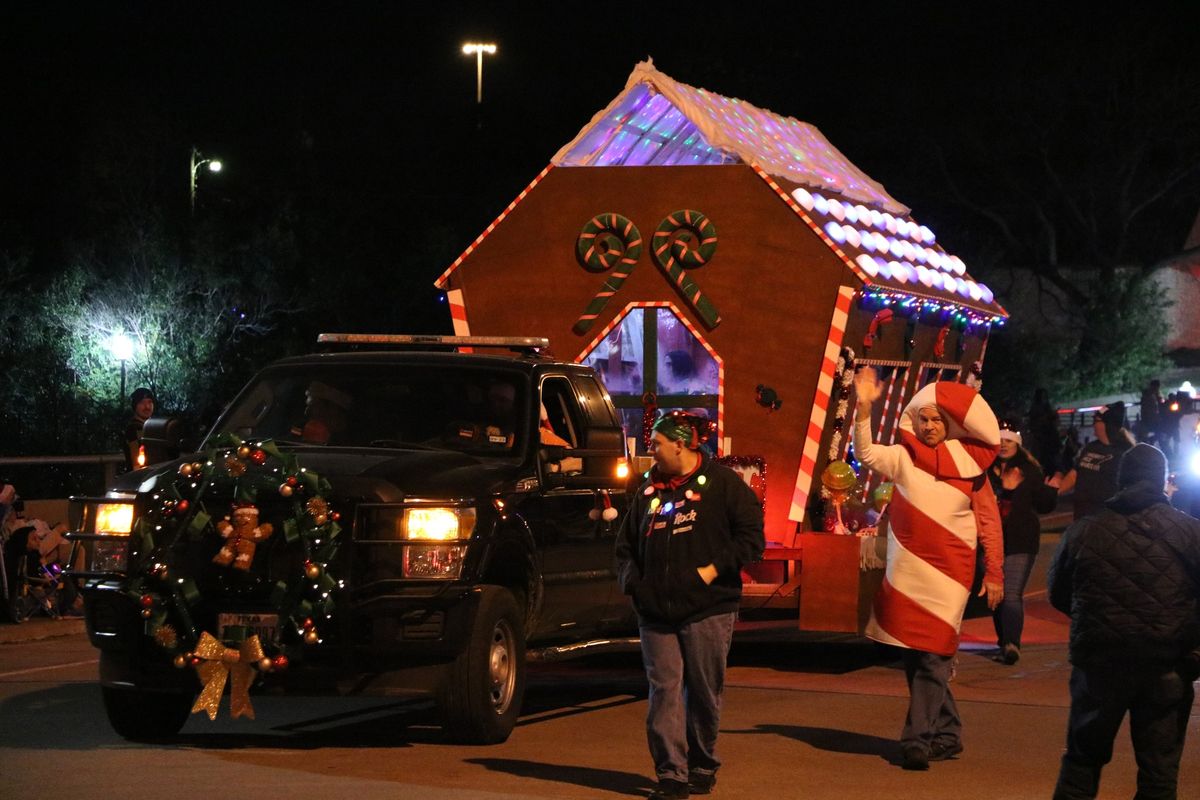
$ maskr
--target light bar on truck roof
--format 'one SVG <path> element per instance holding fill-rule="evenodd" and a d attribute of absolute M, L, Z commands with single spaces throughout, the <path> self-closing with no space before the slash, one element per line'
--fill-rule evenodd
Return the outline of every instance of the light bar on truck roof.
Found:
<path fill-rule="evenodd" d="M 549 348 L 549 339 L 542 337 L 461 336 L 383 334 L 335 333 L 322 333 L 317 337 L 318 344 L 348 345 L 427 345 L 451 347 L 493 347 L 537 351 Z"/>

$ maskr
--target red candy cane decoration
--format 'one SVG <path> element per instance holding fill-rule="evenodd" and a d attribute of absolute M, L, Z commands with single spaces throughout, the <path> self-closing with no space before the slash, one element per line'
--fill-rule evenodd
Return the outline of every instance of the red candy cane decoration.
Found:
<path fill-rule="evenodd" d="M 887 308 L 883 308 L 876 312 L 869 326 L 868 331 L 864 338 L 863 344 L 864 350 L 869 351 L 882 332 L 880 327 L 893 321 L 894 314 L 892 310 Z"/>
<path fill-rule="evenodd" d="M 616 213 L 605 213 L 593 217 L 583 228 L 577 240 L 577 255 L 586 269 L 599 272 L 613 267 L 613 271 L 602 285 L 574 326 L 574 331 L 581 335 L 590 329 L 609 300 L 619 290 L 634 268 L 642 250 L 643 244 L 640 232 L 630 220 Z"/>
<path fill-rule="evenodd" d="M 706 264 L 716 250 L 718 240 L 715 226 L 704 214 L 698 211 L 685 209 L 674 212 L 666 217 L 657 228 L 652 239 L 652 256 L 662 270 L 674 284 L 709 329 L 715 328 L 720 322 L 720 314 L 682 267 L 697 268 Z"/>

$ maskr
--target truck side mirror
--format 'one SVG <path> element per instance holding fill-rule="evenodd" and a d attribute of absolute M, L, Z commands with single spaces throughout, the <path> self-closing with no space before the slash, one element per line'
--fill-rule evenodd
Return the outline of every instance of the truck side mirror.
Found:
<path fill-rule="evenodd" d="M 184 421 L 177 417 L 152 417 L 144 423 L 141 439 L 146 455 L 146 464 L 152 464 L 172 460 L 179 457 L 181 450 L 181 444 L 184 434 Z"/>

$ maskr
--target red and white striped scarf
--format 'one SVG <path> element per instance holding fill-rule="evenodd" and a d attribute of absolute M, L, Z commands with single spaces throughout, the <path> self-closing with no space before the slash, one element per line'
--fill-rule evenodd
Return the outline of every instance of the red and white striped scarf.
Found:
<path fill-rule="evenodd" d="M 870 638 L 899 646 L 946 655 L 956 652 L 960 625 L 974 576 L 978 529 L 971 505 L 981 476 L 994 460 L 999 448 L 999 426 L 993 411 L 974 389 L 959 383 L 937 382 L 920 389 L 906 407 L 899 425 L 900 442 L 914 467 L 891 477 L 897 483 L 888 511 L 890 521 L 886 576 L 875 601 L 866 632 Z M 915 429 L 920 409 L 930 406 L 939 408 L 947 424 L 947 439 L 931 448 L 916 436 Z"/>

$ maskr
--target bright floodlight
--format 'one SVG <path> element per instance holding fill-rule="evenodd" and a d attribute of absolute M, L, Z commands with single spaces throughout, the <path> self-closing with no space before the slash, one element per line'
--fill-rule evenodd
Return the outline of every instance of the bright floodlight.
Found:
<path fill-rule="evenodd" d="M 475 55 L 477 62 L 477 104 L 482 102 L 482 73 L 483 57 L 485 53 L 489 55 L 495 54 L 497 50 L 497 46 L 493 43 L 465 43 L 462 48 L 463 53 L 469 55 Z"/>
<path fill-rule="evenodd" d="M 114 358 L 120 361 L 125 361 L 131 359 L 133 355 L 133 342 L 123 333 L 115 333 L 110 339 L 108 347 Z"/>
<path fill-rule="evenodd" d="M 215 159 L 210 161 L 208 165 L 208 169 L 213 172 L 220 172 L 223 166 L 221 161 Z"/>

